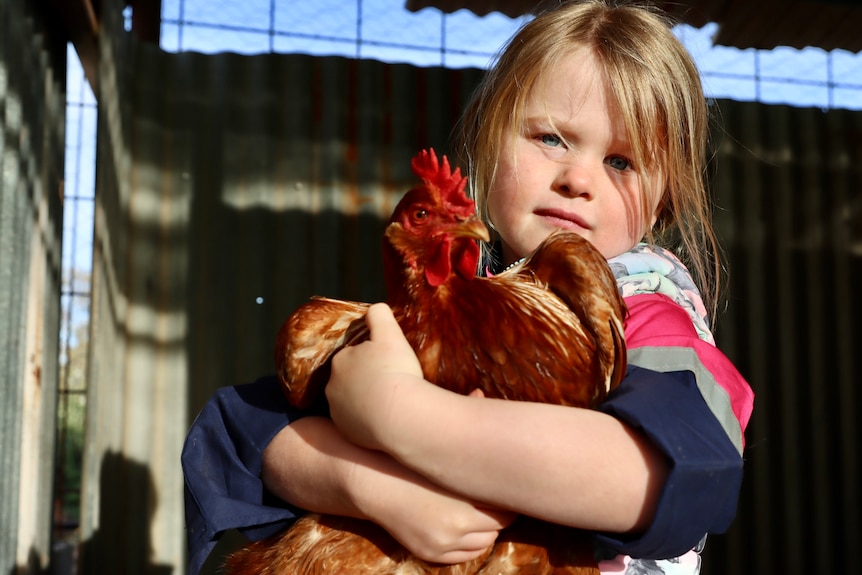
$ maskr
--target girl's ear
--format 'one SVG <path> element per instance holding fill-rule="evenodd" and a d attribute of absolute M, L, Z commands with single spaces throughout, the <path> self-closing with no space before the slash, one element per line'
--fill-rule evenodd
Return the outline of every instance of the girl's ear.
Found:
<path fill-rule="evenodd" d="M 654 209 L 649 217 L 647 229 L 649 231 L 653 230 L 660 217 L 664 210 L 665 199 L 662 199 Z"/>
<path fill-rule="evenodd" d="M 661 195 L 655 213 L 655 217 L 660 221 L 666 220 L 670 217 L 674 217 L 672 213 L 675 208 L 673 200 L 673 196 L 670 185 L 668 176 L 664 175 L 661 190 Z"/>
<path fill-rule="evenodd" d="M 650 218 L 650 224 L 649 229 L 653 231 L 657 223 L 659 227 L 658 233 L 662 233 L 670 216 L 671 205 L 667 195 L 665 195 L 659 202 Z"/>
<path fill-rule="evenodd" d="M 654 203 L 655 206 L 649 220 L 648 230 L 653 230 L 657 222 L 661 225 L 667 219 L 668 211 L 671 207 L 669 198 L 670 194 L 667 185 L 666 178 L 660 177 L 661 186 L 656 186 L 658 189 L 652 194 L 648 191 L 643 191 L 643 200 L 649 204 Z M 650 187 L 649 181 L 644 184 Z"/>

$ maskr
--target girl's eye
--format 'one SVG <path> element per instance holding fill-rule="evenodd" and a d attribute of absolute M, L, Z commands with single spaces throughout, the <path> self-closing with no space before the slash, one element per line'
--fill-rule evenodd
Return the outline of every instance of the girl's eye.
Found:
<path fill-rule="evenodd" d="M 562 142 L 561 138 L 555 135 L 551 134 L 542 134 L 538 139 L 545 145 L 550 147 L 554 147 L 561 146 Z"/>
<path fill-rule="evenodd" d="M 627 169 L 631 167 L 631 162 L 627 158 L 620 156 L 610 156 L 605 162 L 612 168 L 616 170 L 622 171 Z"/>

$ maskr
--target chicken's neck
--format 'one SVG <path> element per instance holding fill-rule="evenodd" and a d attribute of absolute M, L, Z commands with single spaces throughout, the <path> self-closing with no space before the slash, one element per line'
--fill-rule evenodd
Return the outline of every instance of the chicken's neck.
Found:
<path fill-rule="evenodd" d="M 399 266 L 392 265 L 391 261 L 385 262 L 388 298 L 390 305 L 404 305 L 418 300 L 431 301 L 442 292 L 448 292 L 452 284 L 471 281 L 475 278 L 479 259 L 479 248 L 476 242 L 457 238 L 446 238 L 435 246 L 425 257 L 415 261 L 405 261 Z"/>

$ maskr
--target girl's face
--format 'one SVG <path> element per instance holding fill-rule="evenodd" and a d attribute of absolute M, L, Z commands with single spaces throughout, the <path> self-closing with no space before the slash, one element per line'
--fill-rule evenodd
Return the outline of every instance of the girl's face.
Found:
<path fill-rule="evenodd" d="M 505 263 L 514 261 L 530 253 L 549 233 L 558 228 L 569 230 L 587 239 L 608 259 L 630 250 L 645 234 L 655 220 L 644 222 L 638 167 L 633 164 L 633 151 L 626 134 L 623 120 L 613 99 L 606 89 L 596 59 L 588 48 L 579 48 L 537 82 L 525 104 L 525 131 L 503 138 L 496 181 L 488 196 L 488 210 L 493 225 L 501 237 Z M 661 196 L 659 178 L 645 178 L 655 189 L 646 190 L 648 213 L 655 214 Z"/>

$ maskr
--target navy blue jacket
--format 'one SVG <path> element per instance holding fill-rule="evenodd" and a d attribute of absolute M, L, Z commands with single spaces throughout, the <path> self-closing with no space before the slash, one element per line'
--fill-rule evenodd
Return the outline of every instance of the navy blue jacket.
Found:
<path fill-rule="evenodd" d="M 670 472 L 660 498 L 654 520 L 645 532 L 634 535 L 596 533 L 596 545 L 609 556 L 623 554 L 641 558 L 663 558 L 680 556 L 697 545 L 707 533 L 723 533 L 734 518 L 743 472 L 743 459 L 702 396 L 691 371 L 659 372 L 630 365 L 625 378 L 600 409 L 642 431 L 668 458 Z M 188 575 L 196 575 L 222 533 L 235 528 L 254 541 L 271 535 L 288 527 L 304 511 L 290 506 L 268 492 L 260 479 L 263 450 L 282 427 L 306 415 L 289 407 L 273 375 L 252 383 L 219 389 L 207 403 L 191 426 L 181 455 L 185 481 L 185 505 L 189 554 Z"/>

